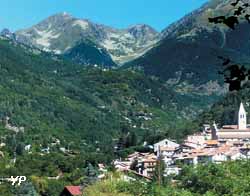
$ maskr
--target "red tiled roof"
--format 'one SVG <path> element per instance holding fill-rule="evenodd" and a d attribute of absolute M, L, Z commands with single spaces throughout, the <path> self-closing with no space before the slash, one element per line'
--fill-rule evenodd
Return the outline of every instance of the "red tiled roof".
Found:
<path fill-rule="evenodd" d="M 143 160 L 143 162 L 148 163 L 152 163 L 157 162 L 157 160 L 152 158 L 147 159 Z"/>
<path fill-rule="evenodd" d="M 81 195 L 82 194 L 81 189 L 81 187 L 79 186 L 68 186 L 64 187 L 70 192 L 70 194 L 77 196 L 75 195 Z"/>
<path fill-rule="evenodd" d="M 208 145 L 218 145 L 218 141 L 216 140 L 207 140 L 205 143 Z"/>
<path fill-rule="evenodd" d="M 133 156 L 138 156 L 139 154 L 139 152 L 135 152 L 133 153 L 129 155 L 128 154 L 128 158 L 135 157 Z"/>

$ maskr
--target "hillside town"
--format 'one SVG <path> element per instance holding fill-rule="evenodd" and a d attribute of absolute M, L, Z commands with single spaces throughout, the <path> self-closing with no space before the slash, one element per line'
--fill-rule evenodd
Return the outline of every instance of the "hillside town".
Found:
<path fill-rule="evenodd" d="M 143 153 L 135 152 L 127 156 L 126 160 L 115 160 L 114 165 L 117 171 L 125 172 L 130 171 L 145 178 L 152 178 L 157 165 L 160 161 L 164 161 L 165 167 L 164 176 L 173 175 L 178 175 L 181 169 L 181 164 L 198 165 L 196 164 L 211 162 L 219 164 L 225 161 L 243 159 L 247 159 L 250 154 L 250 125 L 247 124 L 247 115 L 243 103 L 241 103 L 238 114 L 238 125 L 223 125 L 220 129 L 217 126 L 215 121 L 211 127 L 208 123 L 203 125 L 203 131 L 192 135 L 187 136 L 183 143 L 179 144 L 174 141 L 167 139 L 160 141 L 153 146 L 154 152 L 152 153 Z"/>
<path fill-rule="evenodd" d="M 182 165 L 194 165 L 208 163 L 208 162 L 219 164 L 226 161 L 243 159 L 247 159 L 250 155 L 250 124 L 247 124 L 247 113 L 244 106 L 241 102 L 238 113 L 238 125 L 223 125 L 219 129 L 215 121 L 213 125 L 203 124 L 202 131 L 191 135 L 188 135 L 183 142 L 179 144 L 175 141 L 168 139 L 164 139 L 151 146 L 153 152 L 134 152 L 130 154 L 124 159 L 120 159 L 114 160 L 112 164 L 117 171 L 124 174 L 122 177 L 124 181 L 131 181 L 136 180 L 127 173 L 131 173 L 146 180 L 151 181 L 153 178 L 158 168 L 159 164 L 164 164 L 164 176 L 178 175 L 182 169 Z M 82 186 L 72 186 L 65 186 L 60 195 L 62 196 L 69 195 L 82 195 L 84 187 Z M 99 166 L 97 179 L 101 180 L 107 178 L 108 171 L 105 165 L 101 163 L 97 165 Z M 55 177 L 47 177 L 51 180 L 58 180 L 62 174 Z M 60 144 L 59 140 L 55 138 L 53 144 L 54 145 Z M 42 153 L 49 153 L 49 148 L 47 149 L 42 149 Z M 25 146 L 26 151 L 30 150 L 31 146 L 29 145 Z M 59 149 L 66 154 L 67 149 Z"/>

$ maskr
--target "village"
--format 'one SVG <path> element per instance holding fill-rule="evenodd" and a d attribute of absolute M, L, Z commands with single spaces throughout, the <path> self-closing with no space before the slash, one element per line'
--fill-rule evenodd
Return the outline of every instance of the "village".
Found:
<path fill-rule="evenodd" d="M 136 179 L 126 174 L 131 173 L 148 181 L 152 180 L 156 170 L 160 163 L 164 164 L 163 176 L 177 176 L 181 171 L 181 165 L 191 165 L 196 166 L 197 164 L 214 163 L 219 164 L 226 161 L 246 159 L 250 156 L 250 125 L 247 124 L 247 115 L 243 103 L 241 103 L 238 113 L 238 125 L 224 125 L 218 128 L 215 121 L 212 125 L 204 124 L 202 128 L 202 132 L 187 136 L 183 143 L 179 144 L 176 142 L 168 139 L 164 139 L 156 143 L 152 146 L 153 152 L 142 153 L 140 152 L 134 152 L 130 154 L 124 159 L 118 159 L 113 161 L 113 165 L 118 172 L 123 173 L 123 180 L 128 181 L 134 180 Z M 67 195 L 80 195 L 82 192 L 82 186 L 66 186 L 60 196 Z M 97 179 L 103 180 L 108 172 L 104 164 L 98 164 L 100 174 Z"/>
<path fill-rule="evenodd" d="M 191 165 L 195 166 L 198 164 L 214 163 L 219 164 L 223 162 L 233 160 L 248 159 L 250 156 L 250 124 L 247 124 L 247 113 L 244 106 L 241 102 L 238 113 L 238 125 L 222 125 L 219 129 L 215 121 L 212 125 L 208 124 L 203 124 L 202 131 L 191 135 L 188 135 L 182 143 L 178 143 L 175 141 L 167 138 L 160 141 L 149 147 L 152 149 L 151 152 L 134 152 L 128 155 L 126 158 L 113 160 L 112 164 L 116 171 L 122 174 L 123 180 L 127 181 L 136 180 L 130 175 L 126 175 L 129 173 L 144 179 L 148 181 L 152 180 L 160 164 L 164 164 L 164 170 L 162 173 L 164 177 L 178 175 L 181 171 L 183 165 Z M 60 195 L 81 195 L 83 186 L 65 186 Z M 107 178 L 108 170 L 105 164 L 100 163 L 98 166 L 98 174 L 97 179 L 100 180 Z M 21 128 L 13 126 L 9 122 L 9 118 L 6 118 L 5 124 L 5 128 L 13 131 L 17 133 L 20 132 L 24 132 L 24 128 L 22 126 Z M 50 153 L 50 147 L 44 148 L 41 147 L 41 155 Z M 67 149 L 60 146 L 59 150 L 65 154 L 70 154 L 69 147 Z M 47 177 L 51 180 L 58 180 L 62 177 L 62 173 L 57 176 Z M 51 146 L 60 145 L 60 141 L 55 137 Z M 25 152 L 31 153 L 31 145 L 25 145 Z M 13 160 L 14 164 L 16 160 L 16 155 Z M 0 144 L 3 146 L 4 142 Z"/>
<path fill-rule="evenodd" d="M 241 102 L 238 113 L 238 125 L 222 125 L 219 129 L 215 121 L 212 125 L 208 124 L 203 124 L 202 131 L 191 135 L 188 135 L 182 143 L 178 143 L 175 141 L 167 138 L 160 141 L 149 147 L 153 150 L 150 152 L 134 152 L 128 155 L 126 158 L 113 160 L 112 164 L 116 171 L 122 174 L 123 180 L 127 181 L 136 180 L 130 175 L 126 175 L 129 173 L 144 179 L 148 181 L 152 180 L 160 164 L 164 164 L 163 176 L 177 176 L 181 171 L 183 165 L 191 165 L 196 166 L 197 164 L 214 163 L 219 164 L 223 162 L 233 160 L 248 159 L 250 156 L 250 124 L 247 124 L 247 113 L 245 110 L 243 103 Z M 81 195 L 83 186 L 65 186 L 61 194 L 62 195 Z M 100 163 L 98 166 L 98 174 L 97 179 L 101 180 L 106 178 L 108 174 L 108 170 L 104 164 Z M 24 132 L 24 128 L 22 126 L 21 128 L 13 126 L 9 123 L 9 118 L 6 118 L 5 125 L 6 129 L 14 131 L 15 133 Z M 41 155 L 50 153 L 50 147 L 45 148 L 41 148 Z M 70 154 L 69 147 L 67 148 L 59 147 L 60 151 L 66 154 Z M 51 180 L 60 180 L 62 173 L 57 176 L 47 177 Z M 60 141 L 56 137 L 51 145 L 51 146 L 60 145 Z M 24 147 L 26 152 L 31 153 L 31 145 L 29 144 Z M 14 164 L 16 160 L 16 154 L 13 160 Z M 6 144 L 1 143 L 1 147 Z M 4 157 L 3 152 L 1 156 Z"/>
<path fill-rule="evenodd" d="M 195 165 L 210 162 L 219 164 L 225 161 L 243 159 L 247 159 L 250 154 L 250 125 L 247 124 L 247 115 L 243 103 L 241 103 L 238 114 L 238 125 L 224 125 L 219 129 L 214 121 L 213 125 L 205 124 L 203 126 L 203 131 L 192 135 L 187 136 L 183 143 L 179 144 L 168 139 L 165 139 L 153 145 L 153 153 L 145 153 L 135 152 L 127 156 L 127 158 L 123 160 L 115 160 L 113 164 L 117 171 L 124 172 L 131 172 L 147 179 L 151 179 L 158 163 L 163 162 L 165 167 L 164 176 L 174 175 L 178 175 L 181 170 L 181 164 Z"/>

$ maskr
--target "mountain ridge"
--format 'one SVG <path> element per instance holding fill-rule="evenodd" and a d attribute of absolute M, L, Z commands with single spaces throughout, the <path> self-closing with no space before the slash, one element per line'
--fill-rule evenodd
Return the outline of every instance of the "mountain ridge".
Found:
<path fill-rule="evenodd" d="M 15 32 L 17 40 L 22 43 L 27 43 L 43 50 L 53 52 L 57 54 L 62 54 L 71 49 L 81 40 L 88 39 L 92 40 L 94 43 L 107 50 L 115 63 L 121 64 L 139 56 L 153 46 L 159 39 L 159 33 L 150 26 L 143 24 L 138 24 L 130 26 L 126 29 L 117 29 L 105 25 L 94 23 L 89 20 L 76 18 L 69 14 L 65 13 L 60 13 L 54 15 L 27 29 L 21 30 Z"/>
<path fill-rule="evenodd" d="M 223 88 L 224 78 L 218 73 L 223 69 L 221 60 L 219 60 L 218 56 L 230 57 L 235 62 L 246 62 L 250 60 L 249 51 L 249 47 L 250 45 L 248 37 L 250 32 L 247 23 L 242 21 L 235 31 L 232 30 L 222 25 L 216 25 L 209 23 L 208 18 L 222 15 L 229 12 L 233 12 L 235 8 L 229 4 L 235 1 L 229 0 L 223 1 L 213 0 L 206 3 L 200 8 L 183 17 L 183 18 L 167 27 L 162 33 L 164 38 L 154 47 L 140 57 L 125 64 L 125 68 L 140 68 L 148 75 L 153 75 L 162 79 L 169 83 L 170 81 L 178 79 L 177 88 L 184 85 L 198 87 L 212 82 L 216 82 Z"/>

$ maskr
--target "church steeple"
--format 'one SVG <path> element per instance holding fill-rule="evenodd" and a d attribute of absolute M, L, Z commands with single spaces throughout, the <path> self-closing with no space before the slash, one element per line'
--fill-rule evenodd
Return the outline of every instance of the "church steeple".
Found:
<path fill-rule="evenodd" d="M 247 129 L 247 122 L 246 118 L 247 120 L 246 112 L 244 108 L 243 103 L 242 104 L 241 102 L 240 107 L 238 115 L 238 129 L 245 130 L 243 129 Z"/>

